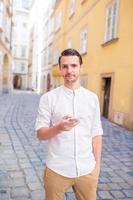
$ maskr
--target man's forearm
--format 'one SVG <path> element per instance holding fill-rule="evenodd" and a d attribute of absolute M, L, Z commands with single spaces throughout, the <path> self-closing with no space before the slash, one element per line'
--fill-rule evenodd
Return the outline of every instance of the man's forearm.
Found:
<path fill-rule="evenodd" d="M 65 119 L 65 116 L 60 123 L 52 127 L 48 128 L 44 127 L 45 128 L 41 128 L 37 131 L 37 135 L 38 139 L 42 140 L 46 140 L 51 138 L 64 131 L 69 131 L 75 126 L 80 123 L 79 122 L 79 121 L 76 120 L 75 122 L 75 119 L 71 119 L 70 117 L 67 119 Z"/>
<path fill-rule="evenodd" d="M 60 133 L 59 125 L 54 126 L 49 128 L 40 128 L 37 132 L 37 136 L 39 140 L 46 140 L 51 138 L 55 136 Z"/>
<path fill-rule="evenodd" d="M 100 167 L 101 158 L 102 146 L 102 136 L 96 136 L 92 139 L 93 151 L 96 162 L 97 167 Z"/>

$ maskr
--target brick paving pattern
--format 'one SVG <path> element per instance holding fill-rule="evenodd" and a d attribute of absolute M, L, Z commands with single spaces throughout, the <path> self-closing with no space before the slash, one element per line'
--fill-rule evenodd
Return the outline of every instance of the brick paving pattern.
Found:
<path fill-rule="evenodd" d="M 47 152 L 47 141 L 39 142 L 35 135 L 34 125 L 40 96 L 36 94 L 28 92 L 15 92 L 12 94 L 5 94 L 0 96 L 0 200 L 44 200 L 45 193 L 43 187 L 43 172 L 45 165 L 45 160 Z M 102 119 L 104 131 L 103 142 L 103 150 L 101 171 L 99 181 L 97 195 L 97 200 L 133 200 L 133 132 L 127 130 L 110 122 L 106 119 Z M 75 197 L 71 189 L 64 195 L 64 200 L 75 200 Z"/>

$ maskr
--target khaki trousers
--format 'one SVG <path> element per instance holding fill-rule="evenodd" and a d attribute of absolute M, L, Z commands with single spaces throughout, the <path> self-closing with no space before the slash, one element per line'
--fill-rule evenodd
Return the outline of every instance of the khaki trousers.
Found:
<path fill-rule="evenodd" d="M 77 200 L 96 200 L 96 192 L 98 181 L 99 173 L 99 169 L 95 168 L 92 172 L 86 175 L 74 178 L 68 178 L 60 175 L 56 173 L 47 167 L 46 168 L 44 174 L 44 183 L 45 193 L 46 195 L 45 200 L 62 200 L 65 192 L 68 188 L 72 187 L 75 194 Z"/>

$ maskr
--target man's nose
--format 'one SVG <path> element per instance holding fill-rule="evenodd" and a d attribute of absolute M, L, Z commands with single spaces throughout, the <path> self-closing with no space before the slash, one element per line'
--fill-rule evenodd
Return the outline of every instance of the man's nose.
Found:
<path fill-rule="evenodd" d="M 68 68 L 68 73 L 71 73 L 72 71 L 72 69 L 70 65 Z"/>

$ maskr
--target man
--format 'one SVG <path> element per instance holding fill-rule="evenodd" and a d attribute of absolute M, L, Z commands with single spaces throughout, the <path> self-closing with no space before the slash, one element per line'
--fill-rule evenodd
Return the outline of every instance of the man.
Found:
<path fill-rule="evenodd" d="M 65 49 L 59 58 L 59 66 L 60 72 L 64 80 L 64 85 L 61 86 L 45 94 L 41 97 L 38 112 L 36 123 L 37 137 L 41 140 L 48 140 L 48 156 L 46 162 L 46 167 L 44 175 L 44 184 L 46 196 L 46 200 L 62 200 L 63 195 L 68 188 L 72 186 L 77 200 L 96 200 L 96 191 L 98 180 L 100 166 L 102 142 L 102 135 L 103 133 L 100 120 L 99 102 L 96 94 L 80 86 L 80 74 L 82 67 L 82 56 L 74 49 Z"/>

